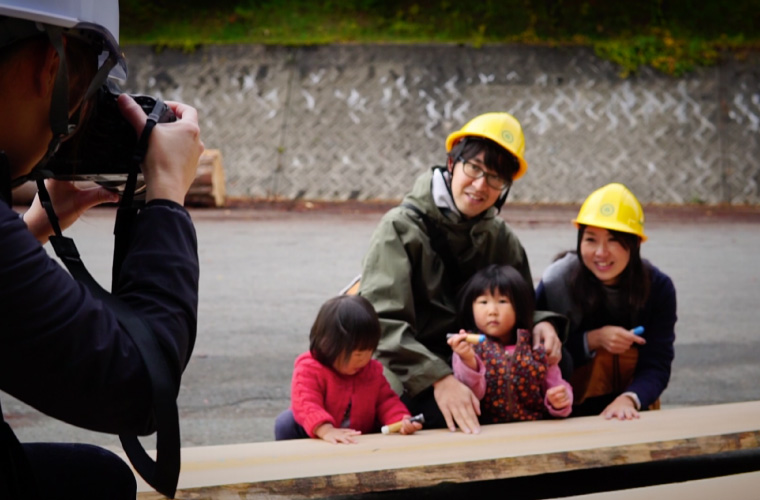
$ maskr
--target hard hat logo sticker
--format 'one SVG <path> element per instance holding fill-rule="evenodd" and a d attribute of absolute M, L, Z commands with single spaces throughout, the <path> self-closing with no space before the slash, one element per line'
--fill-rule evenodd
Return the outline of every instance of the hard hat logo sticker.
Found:
<path fill-rule="evenodd" d="M 608 204 L 603 204 L 600 208 L 600 213 L 605 216 L 610 216 L 614 214 L 615 213 L 615 209 L 614 205 L 607 203 Z"/>
<path fill-rule="evenodd" d="M 508 143 L 512 143 L 514 141 L 514 137 L 512 133 L 510 131 L 504 130 L 501 134 L 503 139 Z"/>

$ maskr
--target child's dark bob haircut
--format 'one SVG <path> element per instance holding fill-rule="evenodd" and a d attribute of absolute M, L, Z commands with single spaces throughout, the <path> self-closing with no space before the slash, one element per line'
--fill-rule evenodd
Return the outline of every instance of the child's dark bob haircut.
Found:
<path fill-rule="evenodd" d="M 473 314 L 473 302 L 481 295 L 488 293 L 492 294 L 496 291 L 509 298 L 515 312 L 515 327 L 521 329 L 532 330 L 533 324 L 533 315 L 535 308 L 534 290 L 513 266 L 492 264 L 477 272 L 468 280 L 459 292 L 459 319 L 461 327 L 473 332 L 477 330 Z"/>
<path fill-rule="evenodd" d="M 310 351 L 313 357 L 325 366 L 332 367 L 337 359 L 347 359 L 355 350 L 376 350 L 380 337 L 380 323 L 376 312 L 370 302 L 363 297 L 354 295 L 341 295 L 330 299 L 323 304 L 311 329 L 310 336 Z"/>

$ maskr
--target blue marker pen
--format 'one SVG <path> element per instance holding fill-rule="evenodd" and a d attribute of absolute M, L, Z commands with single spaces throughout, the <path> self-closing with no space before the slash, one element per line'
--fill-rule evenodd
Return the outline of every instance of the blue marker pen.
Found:
<path fill-rule="evenodd" d="M 467 334 L 465 341 L 469 343 L 475 344 L 486 341 L 485 340 L 485 335 L 483 334 Z M 459 334 L 455 333 L 448 333 L 447 335 L 447 339 L 455 336 Z"/>
<path fill-rule="evenodd" d="M 643 334 L 644 332 L 644 327 L 642 326 L 638 326 L 634 328 L 631 331 L 633 334 L 639 336 Z"/>

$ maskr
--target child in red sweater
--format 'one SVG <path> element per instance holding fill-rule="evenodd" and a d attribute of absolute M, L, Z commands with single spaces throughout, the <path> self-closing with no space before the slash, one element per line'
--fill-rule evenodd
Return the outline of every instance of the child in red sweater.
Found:
<path fill-rule="evenodd" d="M 380 339 L 380 326 L 376 311 L 364 297 L 343 295 L 330 299 L 321 307 L 310 333 L 310 351 L 299 355 L 295 362 L 291 388 L 291 408 L 280 414 L 275 421 L 275 439 L 319 438 L 332 443 L 356 443 L 355 436 L 363 433 L 378 432 L 381 426 L 402 421 L 400 434 L 411 434 L 422 427 L 420 423 L 410 421 L 409 411 L 385 379 L 382 365 L 371 357 Z"/>

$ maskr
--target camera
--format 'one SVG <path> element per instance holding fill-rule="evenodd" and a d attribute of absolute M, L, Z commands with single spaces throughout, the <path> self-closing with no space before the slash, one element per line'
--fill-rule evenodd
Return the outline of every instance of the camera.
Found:
<path fill-rule="evenodd" d="M 79 181 L 91 181 L 114 191 L 120 191 L 126 181 L 129 172 L 133 166 L 133 156 L 139 139 L 132 125 L 121 115 L 116 101 L 121 92 L 115 82 L 109 81 L 101 86 L 86 104 L 85 117 L 73 136 L 64 141 L 45 167 L 52 175 L 53 179 Z M 151 96 L 136 94 L 129 94 L 142 108 L 146 114 L 152 113 L 157 100 Z M 161 107 L 158 111 L 159 123 L 176 121 L 176 117 L 171 109 L 161 101 Z M 142 174 L 138 172 L 138 185 L 143 187 Z"/>

